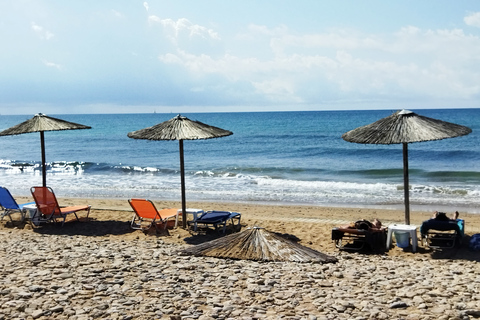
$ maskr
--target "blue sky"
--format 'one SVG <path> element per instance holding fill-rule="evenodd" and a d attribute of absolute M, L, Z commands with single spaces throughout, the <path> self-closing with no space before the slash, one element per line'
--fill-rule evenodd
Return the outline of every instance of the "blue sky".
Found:
<path fill-rule="evenodd" d="M 480 106 L 480 5 L 478 1 L 427 0 L 423 1 L 345 0 L 326 1 L 322 0 L 269 1 L 263 0 L 177 0 L 173 1 L 101 0 L 64 1 L 58 0 L 1 0 L 0 8 L 0 114 L 34 114 L 162 112 L 212 112 L 367 109 L 476 108 Z"/>

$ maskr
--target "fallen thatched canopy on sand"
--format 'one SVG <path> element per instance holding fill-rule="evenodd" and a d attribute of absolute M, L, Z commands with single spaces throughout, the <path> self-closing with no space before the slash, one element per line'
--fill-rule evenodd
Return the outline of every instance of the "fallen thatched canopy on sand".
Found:
<path fill-rule="evenodd" d="M 189 255 L 236 259 L 262 261 L 278 261 L 301 262 L 332 263 L 339 261 L 335 257 L 327 255 L 289 240 L 278 234 L 269 232 L 263 228 L 255 227 L 249 228 L 242 232 L 233 234 L 181 250 L 179 254 Z"/>

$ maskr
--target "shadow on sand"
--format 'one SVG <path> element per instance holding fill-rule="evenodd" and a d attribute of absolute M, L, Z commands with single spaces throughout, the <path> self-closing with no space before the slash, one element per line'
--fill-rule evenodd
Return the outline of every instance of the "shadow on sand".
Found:
<path fill-rule="evenodd" d="M 246 225 L 242 224 L 238 227 L 232 228 L 231 226 L 227 227 L 225 234 L 221 233 L 221 231 L 210 228 L 201 228 L 197 231 L 190 230 L 190 237 L 183 238 L 186 244 L 196 245 L 217 239 L 233 233 L 240 232 Z"/>
<path fill-rule="evenodd" d="M 469 244 L 471 236 L 465 235 L 462 240 L 461 244 L 458 248 L 444 249 L 427 249 L 433 259 L 445 259 L 460 260 L 464 260 L 480 262 L 480 253 L 476 252 L 469 249 Z"/>
<path fill-rule="evenodd" d="M 441 259 L 460 260 L 473 261 L 480 262 L 480 254 L 477 253 L 469 249 L 469 244 L 471 236 L 465 235 L 462 240 L 461 244 L 457 247 L 451 248 L 430 248 L 419 244 L 416 253 L 411 253 L 418 255 L 429 255 L 432 259 L 436 259 L 441 260 Z M 412 252 L 411 246 L 410 246 L 402 250 L 406 252 Z"/>
<path fill-rule="evenodd" d="M 123 221 L 89 219 L 89 221 L 68 221 L 62 226 L 58 222 L 57 224 L 49 223 L 33 229 L 34 232 L 42 234 L 59 235 L 72 235 L 95 236 L 122 235 L 129 234 L 136 231 L 130 228 L 130 223 Z"/>
<path fill-rule="evenodd" d="M 65 235 L 72 236 L 76 235 L 87 236 L 106 236 L 113 235 L 117 236 L 124 235 L 132 235 L 137 234 L 137 236 L 143 235 L 150 236 L 170 236 L 168 229 L 164 230 L 162 226 L 157 229 L 154 227 L 143 231 L 132 229 L 130 221 L 108 220 L 100 220 L 93 218 L 89 218 L 87 222 L 86 218 L 80 217 L 80 221 L 73 219 L 68 219 L 62 226 L 62 222 L 52 223 L 43 223 L 37 227 L 28 222 L 22 222 L 17 220 L 4 222 L 6 223 L 2 226 L 7 229 L 20 229 L 31 230 L 36 233 L 40 234 L 57 235 Z"/>
<path fill-rule="evenodd" d="M 29 222 L 9 221 L 4 224 L 4 228 L 11 229 L 15 228 L 20 229 L 32 229 L 33 232 L 41 234 L 60 235 L 70 235 L 97 236 L 120 235 L 130 234 L 136 231 L 130 228 L 130 222 L 114 220 L 98 220 L 91 218 L 87 221 L 81 217 L 79 221 L 73 220 L 67 221 L 62 227 L 61 223 L 48 223 L 37 226 L 32 226 Z"/>

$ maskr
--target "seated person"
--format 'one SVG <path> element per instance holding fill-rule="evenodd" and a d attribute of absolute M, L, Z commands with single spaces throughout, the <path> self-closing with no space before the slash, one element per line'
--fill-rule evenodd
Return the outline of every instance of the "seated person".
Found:
<path fill-rule="evenodd" d="M 446 213 L 442 212 L 435 211 L 431 219 L 427 220 L 423 222 L 420 228 L 420 233 L 424 238 L 429 229 L 440 230 L 445 231 L 450 230 L 454 230 L 458 232 L 459 236 L 464 236 L 464 224 L 463 220 L 458 220 L 459 214 L 457 210 L 452 216 L 452 218 L 449 218 Z"/>
<path fill-rule="evenodd" d="M 376 252 L 386 252 L 386 228 L 384 227 L 379 219 L 375 219 L 371 222 L 367 220 L 363 219 L 332 229 L 332 241 L 333 239 L 338 249 L 363 250 L 367 249 Z M 341 243 L 343 239 L 344 244 Z"/>
<path fill-rule="evenodd" d="M 381 221 L 378 219 L 376 218 L 374 219 L 372 224 L 373 224 L 372 228 L 375 229 L 381 229 L 383 228 L 382 225 Z"/>
<path fill-rule="evenodd" d="M 357 222 L 352 222 L 347 225 L 340 226 L 341 229 L 353 229 L 366 230 L 370 230 L 374 231 L 383 229 L 382 228 L 382 224 L 380 220 L 376 218 L 371 222 L 369 221 L 364 219 L 356 221 Z"/>
<path fill-rule="evenodd" d="M 438 221 L 456 221 L 458 218 L 459 214 L 458 210 L 454 213 L 452 218 L 450 218 L 443 212 L 435 211 L 432 217 L 432 219 L 434 219 Z"/>

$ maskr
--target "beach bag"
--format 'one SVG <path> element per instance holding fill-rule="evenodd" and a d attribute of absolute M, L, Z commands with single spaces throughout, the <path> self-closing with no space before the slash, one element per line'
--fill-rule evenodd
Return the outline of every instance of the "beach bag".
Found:
<path fill-rule="evenodd" d="M 480 234 L 474 234 L 470 239 L 469 243 L 469 247 L 471 250 L 480 251 Z"/>

